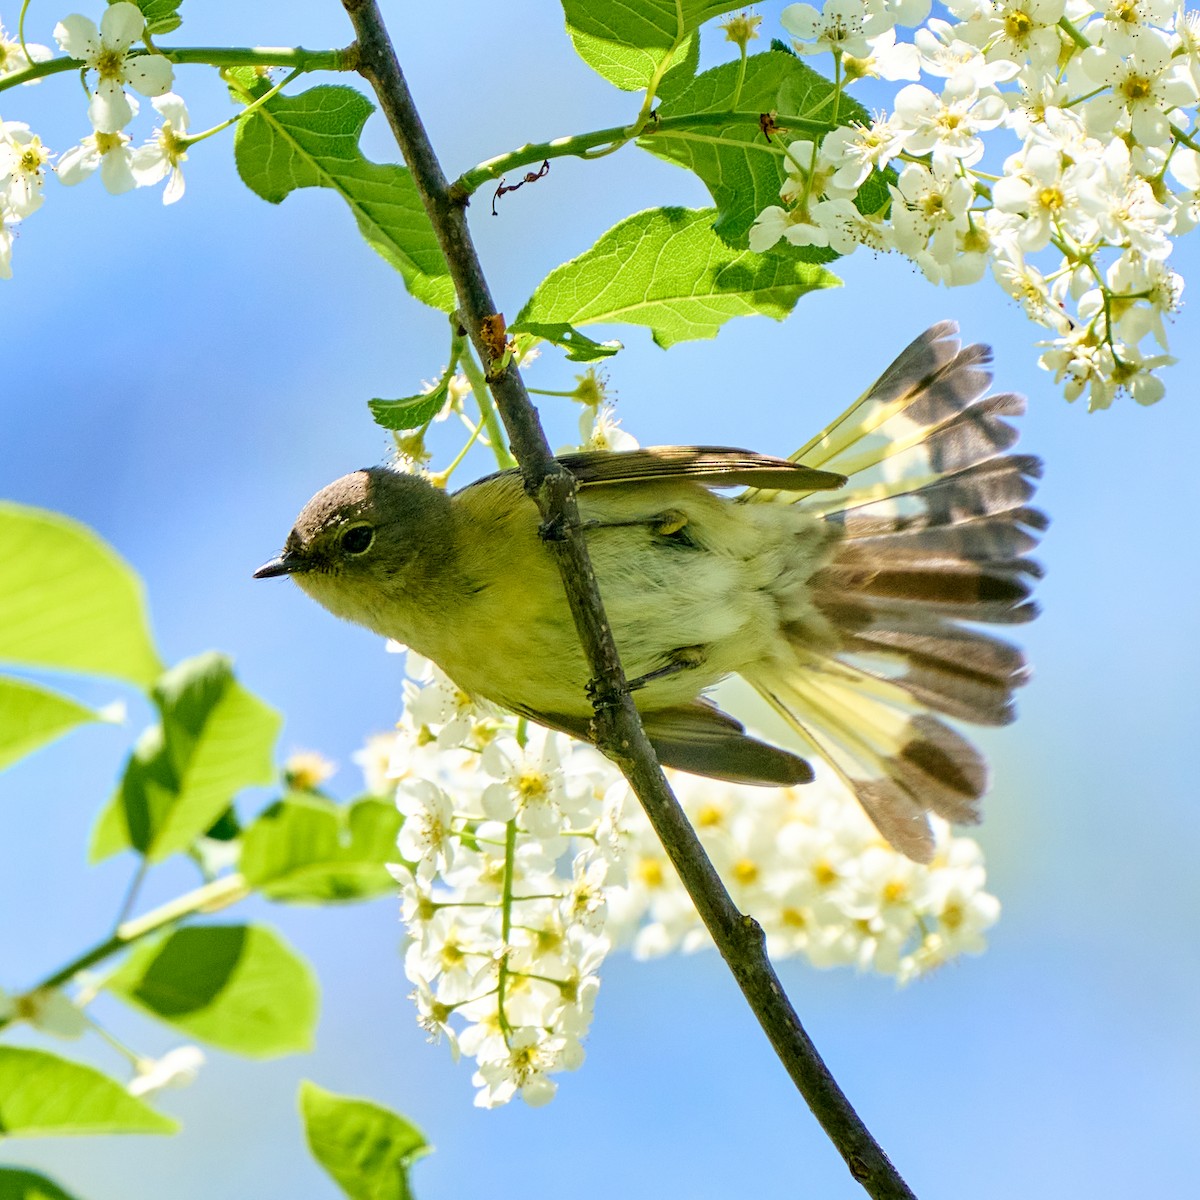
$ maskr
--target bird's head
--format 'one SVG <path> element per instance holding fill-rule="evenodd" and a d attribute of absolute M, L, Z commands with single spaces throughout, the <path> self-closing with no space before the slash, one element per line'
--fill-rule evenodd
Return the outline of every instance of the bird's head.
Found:
<path fill-rule="evenodd" d="M 377 467 L 351 472 L 325 487 L 304 506 L 287 538 L 282 553 L 253 572 L 256 579 L 290 575 L 303 590 L 336 615 L 403 641 L 403 630 L 394 628 L 401 610 L 435 598 L 425 594 L 453 564 L 453 517 L 450 498 L 423 478 Z"/>

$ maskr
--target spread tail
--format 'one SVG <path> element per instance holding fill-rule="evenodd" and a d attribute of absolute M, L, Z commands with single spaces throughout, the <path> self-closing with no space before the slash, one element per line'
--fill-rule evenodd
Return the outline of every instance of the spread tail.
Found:
<path fill-rule="evenodd" d="M 1048 521 L 1029 505 L 1041 466 L 1035 458 L 1008 453 L 1018 434 L 1004 418 L 1024 411 L 1023 397 L 988 394 L 990 350 L 980 345 L 960 349 L 953 322 L 931 328 L 907 348 L 870 390 L 792 458 L 850 477 L 846 489 L 803 497 L 806 510 L 820 514 L 837 534 L 827 563 L 807 581 L 813 616 L 785 628 L 793 661 L 774 661 L 746 677 L 801 735 L 832 764 L 890 843 L 920 862 L 934 854 L 928 811 L 958 822 L 978 821 L 978 801 L 986 786 L 986 767 L 978 751 L 934 713 L 989 726 L 1013 720 L 1012 692 L 1029 678 L 1023 655 L 1016 647 L 971 625 L 1023 623 L 1037 614 L 1029 592 L 1041 569 L 1027 557 Z M 760 490 L 746 493 L 745 502 L 796 502 L 796 496 Z"/>

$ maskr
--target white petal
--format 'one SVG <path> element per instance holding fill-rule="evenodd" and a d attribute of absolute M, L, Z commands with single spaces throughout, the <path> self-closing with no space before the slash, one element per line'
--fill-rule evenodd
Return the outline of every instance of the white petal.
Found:
<path fill-rule="evenodd" d="M 125 0 L 109 5 L 101 19 L 100 31 L 102 39 L 106 47 L 116 50 L 124 50 L 141 37 L 145 24 L 145 19 L 140 9 L 136 5 Z"/>
<path fill-rule="evenodd" d="M 137 182 L 132 173 L 129 152 L 124 150 L 113 150 L 101 157 L 100 168 L 101 179 L 107 191 L 112 195 L 122 194 L 136 187 Z"/>
<path fill-rule="evenodd" d="M 89 61 L 97 56 L 101 48 L 99 31 L 93 21 L 81 14 L 71 14 L 58 23 L 53 32 L 55 39 L 65 54 L 72 58 Z"/>
<path fill-rule="evenodd" d="M 169 91 L 173 82 L 173 66 L 163 55 L 146 55 L 128 60 L 125 65 L 124 74 L 126 81 L 137 91 L 146 96 L 160 96 Z M 186 121 L 186 108 L 183 114 Z"/>
<path fill-rule="evenodd" d="M 155 98 L 152 102 L 154 109 L 177 131 L 186 131 L 189 119 L 186 104 L 180 96 L 171 91 Z M 444 703 L 449 707 L 450 697 L 444 697 Z M 448 711 L 439 719 L 445 721 L 449 715 Z"/>
<path fill-rule="evenodd" d="M 134 108 L 118 83 L 111 79 L 102 79 L 89 107 L 89 118 L 97 132 L 116 133 L 131 121 L 134 115 Z"/>
<path fill-rule="evenodd" d="M 169 173 L 170 165 L 159 143 L 150 143 L 135 150 L 132 155 L 131 168 L 137 186 L 142 187 L 157 184 Z"/>
<path fill-rule="evenodd" d="M 512 795 L 507 785 L 502 783 L 493 783 L 484 789 L 481 799 L 482 808 L 486 816 L 493 820 L 500 821 L 506 821 L 511 820 L 515 813 Z"/>
<path fill-rule="evenodd" d="M 63 153 L 57 165 L 57 173 L 60 180 L 65 185 L 72 186 L 80 182 L 94 171 L 100 164 L 100 156 L 95 148 L 80 144 Z"/>

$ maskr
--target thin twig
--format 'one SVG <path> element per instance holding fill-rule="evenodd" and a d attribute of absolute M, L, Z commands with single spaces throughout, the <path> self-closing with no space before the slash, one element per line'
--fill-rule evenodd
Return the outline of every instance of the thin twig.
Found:
<path fill-rule="evenodd" d="M 846 1099 L 805 1032 L 766 955 L 761 927 L 736 908 L 668 785 L 634 707 L 605 615 L 580 526 L 573 478 L 552 455 L 514 362 L 497 359 L 484 335 L 485 319 L 495 329 L 496 309 L 471 240 L 461 200 L 452 195 L 407 86 L 375 0 L 341 0 L 357 32 L 358 70 L 374 89 L 430 217 L 457 290 L 460 317 L 485 364 L 492 364 L 487 375 L 530 495 L 538 504 L 592 674 L 596 718 L 593 726 L 598 746 L 621 766 L 686 887 L 700 915 L 790 1076 L 857 1179 L 875 1200 L 913 1200 L 913 1195 Z"/>

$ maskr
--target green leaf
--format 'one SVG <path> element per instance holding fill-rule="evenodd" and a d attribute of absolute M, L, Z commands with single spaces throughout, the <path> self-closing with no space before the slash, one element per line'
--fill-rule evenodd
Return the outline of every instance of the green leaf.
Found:
<path fill-rule="evenodd" d="M 695 73 L 699 40 L 696 31 L 707 19 L 742 6 L 723 0 L 624 0 L 619 5 L 607 0 L 562 0 L 567 30 L 580 57 L 612 84 L 627 91 L 649 87 L 657 74 L 676 75 L 655 90 L 659 96 L 669 95 Z"/>
<path fill-rule="evenodd" d="M 619 341 L 599 342 L 589 338 L 566 323 L 551 323 L 527 322 L 522 327 L 522 331 L 567 350 L 567 360 L 578 362 L 590 362 L 613 356 L 623 348 Z"/>
<path fill-rule="evenodd" d="M 393 803 L 373 798 L 363 798 L 343 808 L 320 796 L 293 794 L 271 805 L 245 831 L 239 867 L 247 883 L 275 901 L 322 902 L 365 899 L 395 891 L 395 882 L 383 865 L 397 860 L 396 837 L 403 819 Z"/>
<path fill-rule="evenodd" d="M 520 332 L 539 322 L 564 322 L 575 325 L 603 322 L 623 322 L 649 326 L 657 343 L 665 348 L 681 340 L 714 337 L 723 323 L 734 316 L 760 314 L 783 319 L 806 291 L 840 284 L 836 277 L 819 267 L 790 257 L 761 255 L 731 247 L 711 229 L 715 211 L 660 208 L 636 214 L 610 229 L 585 253 L 549 273 L 511 328 Z"/>
<path fill-rule="evenodd" d="M 447 372 L 432 391 L 401 399 L 371 399 L 368 405 L 377 424 L 389 430 L 410 430 L 418 428 L 438 414 L 446 403 L 451 375 Z"/>
<path fill-rule="evenodd" d="M 206 925 L 182 928 L 151 942 L 138 945 L 105 983 L 106 989 L 193 1037 L 229 1051 L 253 1057 L 268 1057 L 311 1049 L 319 1008 L 318 984 L 310 967 L 277 933 L 265 927 L 244 925 Z"/>
<path fill-rule="evenodd" d="M 25 681 L 0 677 L 0 770 L 82 723 L 98 719 L 98 714 L 65 695 Z"/>
<path fill-rule="evenodd" d="M 152 36 L 171 32 L 178 28 L 182 22 L 178 12 L 182 0 L 132 0 L 142 12 L 146 19 L 146 30 Z M 107 0 L 110 5 L 119 0 Z"/>
<path fill-rule="evenodd" d="M 429 305 L 449 313 L 456 305 L 454 289 L 434 233 L 409 172 L 400 165 L 375 163 L 364 157 L 357 142 L 373 106 L 361 93 L 345 86 L 322 85 L 295 96 L 277 95 L 239 124 L 235 139 L 235 160 L 240 176 L 250 189 L 271 203 L 278 203 L 298 187 L 327 187 L 339 193 L 349 206 L 366 241 L 401 274 L 411 295 Z"/>
<path fill-rule="evenodd" d="M 184 661 L 163 675 L 151 694 L 162 715 L 162 726 L 145 731 L 130 757 L 120 785 L 94 830 L 90 851 L 92 862 L 130 846 L 155 863 L 184 849 L 216 822 L 236 793 L 244 787 L 270 783 L 276 777 L 271 754 L 281 723 L 280 715 L 235 681 L 228 658 L 212 652 Z"/>
<path fill-rule="evenodd" d="M 759 211 L 779 202 L 779 191 L 786 174 L 785 146 L 796 140 L 820 140 L 820 131 L 787 128 L 767 139 L 759 126 L 759 114 L 776 112 L 782 125 L 788 116 L 840 124 L 869 120 L 866 110 L 844 95 L 839 100 L 837 123 L 832 120 L 833 85 L 792 54 L 770 51 L 748 57 L 744 79 L 740 79 L 740 63 L 730 62 L 700 74 L 689 87 L 660 105 L 659 120 L 686 121 L 689 116 L 724 112 L 744 114 L 718 124 L 674 125 L 643 137 L 638 143 L 650 152 L 695 172 L 707 187 L 720 212 L 715 228 L 722 237 L 741 246 Z M 812 261 L 828 261 L 836 256 L 827 249 L 805 248 L 803 256 Z"/>
<path fill-rule="evenodd" d="M 120 1084 L 94 1069 L 41 1050 L 5 1046 L 0 1048 L 0 1136 L 25 1136 L 126 1133 L 173 1133 L 179 1128 L 176 1122 L 153 1110 L 141 1100 L 130 1095 Z"/>
<path fill-rule="evenodd" d="M 90 529 L 59 514 L 10 503 L 0 503 L 0 659 L 23 665 L 110 676 L 146 686 L 158 675 L 161 667 L 150 633 L 141 582 L 130 566 Z"/>
<path fill-rule="evenodd" d="M 351 1200 L 408 1200 L 412 1195 L 408 1179 L 408 1167 L 430 1149 L 424 1135 L 406 1119 L 393 1111 L 370 1101 L 334 1094 L 305 1079 L 301 1084 L 299 1100 L 308 1144 L 314 1157 Z"/>
<path fill-rule="evenodd" d="M 0 1200 L 77 1200 L 74 1196 L 68 1193 L 47 1177 L 36 1172 L 9 1168 L 0 1167 Z"/>

